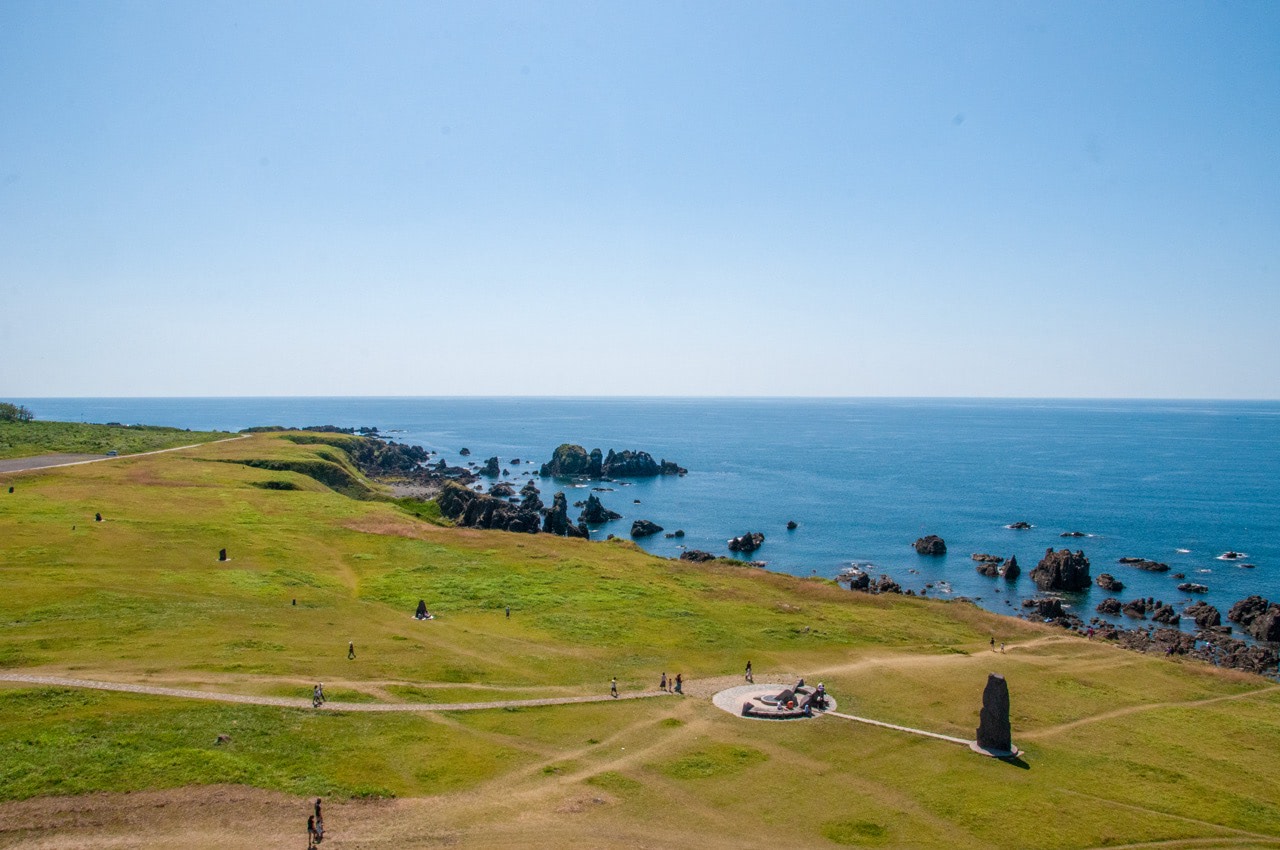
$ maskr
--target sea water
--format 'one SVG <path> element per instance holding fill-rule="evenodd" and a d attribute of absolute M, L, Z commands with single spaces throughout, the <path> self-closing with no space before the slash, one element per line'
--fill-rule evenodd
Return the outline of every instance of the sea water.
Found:
<path fill-rule="evenodd" d="M 1120 599 L 1152 596 L 1180 607 L 1200 597 L 1223 610 L 1252 592 L 1280 601 L 1280 402 L 884 399 L 422 398 L 184 398 L 176 399 L 17 399 L 41 419 L 154 424 L 196 429 L 238 429 L 255 425 L 376 426 L 384 437 L 433 449 L 451 464 L 498 455 L 517 487 L 533 476 L 549 504 L 555 491 L 564 489 L 571 503 L 585 499 L 593 487 L 613 488 L 596 494 L 624 519 L 593 528 L 593 537 L 628 536 L 633 519 L 650 519 L 682 538 L 657 535 L 637 542 L 655 555 L 674 558 L 686 547 L 727 555 L 726 539 L 748 532 L 764 532 L 765 544 L 749 557 L 783 573 L 833 578 L 852 563 L 934 596 L 971 598 L 990 610 L 1017 614 L 1021 600 L 1038 594 L 1027 574 L 1050 547 L 1085 551 L 1093 577 L 1107 571 L 1126 584 Z M 640 449 L 688 468 L 687 476 L 585 484 L 537 479 L 537 467 L 565 442 L 605 450 Z M 1017 557 L 1024 574 L 1014 583 L 980 576 L 970 555 L 978 552 Z M 1107 593 L 1095 587 L 1065 599 L 1087 621 Z M 911 543 L 927 533 L 944 537 L 949 551 L 942 557 L 918 556 Z M 1125 555 L 1169 563 L 1168 573 L 1149 573 L 1116 562 Z M 1210 589 L 1203 595 L 1177 591 L 1176 572 Z M 1238 562 L 1218 559 L 1228 549 L 1246 553 Z M 1033 524 L 1027 531 L 1006 528 L 1018 520 Z M 1085 538 L 1061 538 L 1068 531 L 1084 532 Z"/>

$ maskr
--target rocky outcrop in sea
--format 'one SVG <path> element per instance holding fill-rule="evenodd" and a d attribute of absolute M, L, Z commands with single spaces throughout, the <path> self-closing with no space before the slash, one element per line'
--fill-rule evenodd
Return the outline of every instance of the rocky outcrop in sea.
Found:
<path fill-rule="evenodd" d="M 1050 548 L 1030 575 L 1038 587 L 1043 590 L 1080 591 L 1087 589 L 1091 584 L 1089 560 L 1081 550 L 1073 553 L 1066 549 L 1055 551 Z"/>
<path fill-rule="evenodd" d="M 574 444 L 561 444 L 554 452 L 551 460 L 541 466 L 540 473 L 541 477 L 560 477 L 593 479 L 643 477 L 653 477 L 661 475 L 684 475 L 688 470 L 668 460 L 655 461 L 648 452 L 627 450 L 616 452 L 611 448 L 606 456 L 597 448 L 588 452 L 584 447 Z"/>

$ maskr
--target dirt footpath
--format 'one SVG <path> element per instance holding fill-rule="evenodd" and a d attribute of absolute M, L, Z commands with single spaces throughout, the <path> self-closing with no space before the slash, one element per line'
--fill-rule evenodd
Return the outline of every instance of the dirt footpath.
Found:
<path fill-rule="evenodd" d="M 103 454 L 64 454 L 43 455 L 32 457 L 5 459 L 0 460 L 0 473 L 16 472 L 102 460 L 108 457 Z"/>

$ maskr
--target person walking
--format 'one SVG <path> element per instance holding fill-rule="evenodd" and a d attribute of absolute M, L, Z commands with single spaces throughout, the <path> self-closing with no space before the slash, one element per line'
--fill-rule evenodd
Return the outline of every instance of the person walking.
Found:
<path fill-rule="evenodd" d="M 746 664 L 745 673 L 745 680 L 749 683 L 753 683 L 752 663 L 749 659 Z"/>
<path fill-rule="evenodd" d="M 511 611 L 511 609 L 509 605 L 505 607 L 505 615 L 507 619 L 510 619 Z"/>
<path fill-rule="evenodd" d="M 308 845 L 308 850 L 315 847 L 316 843 L 316 831 L 314 814 L 308 817 L 307 825 Z"/>
<path fill-rule="evenodd" d="M 614 676 L 611 681 L 611 697 L 618 698 L 617 680 Z"/>
<path fill-rule="evenodd" d="M 668 688 L 668 680 L 664 671 L 661 676 L 660 683 L 660 691 L 666 692 Z"/>
<path fill-rule="evenodd" d="M 674 681 L 674 685 L 673 692 L 677 694 L 682 694 L 682 673 L 677 673 Z"/>
<path fill-rule="evenodd" d="M 348 658 L 350 660 L 354 660 L 355 658 L 354 641 L 349 641 Z"/>

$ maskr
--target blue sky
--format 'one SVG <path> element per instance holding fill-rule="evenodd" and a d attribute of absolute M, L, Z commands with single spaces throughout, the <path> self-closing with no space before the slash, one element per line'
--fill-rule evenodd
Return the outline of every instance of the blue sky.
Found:
<path fill-rule="evenodd" d="M 1280 3 L 1199 3 L 52 3 L 0 0 L 0 396 L 229 395 L 829 395 L 1280 398 Z"/>

